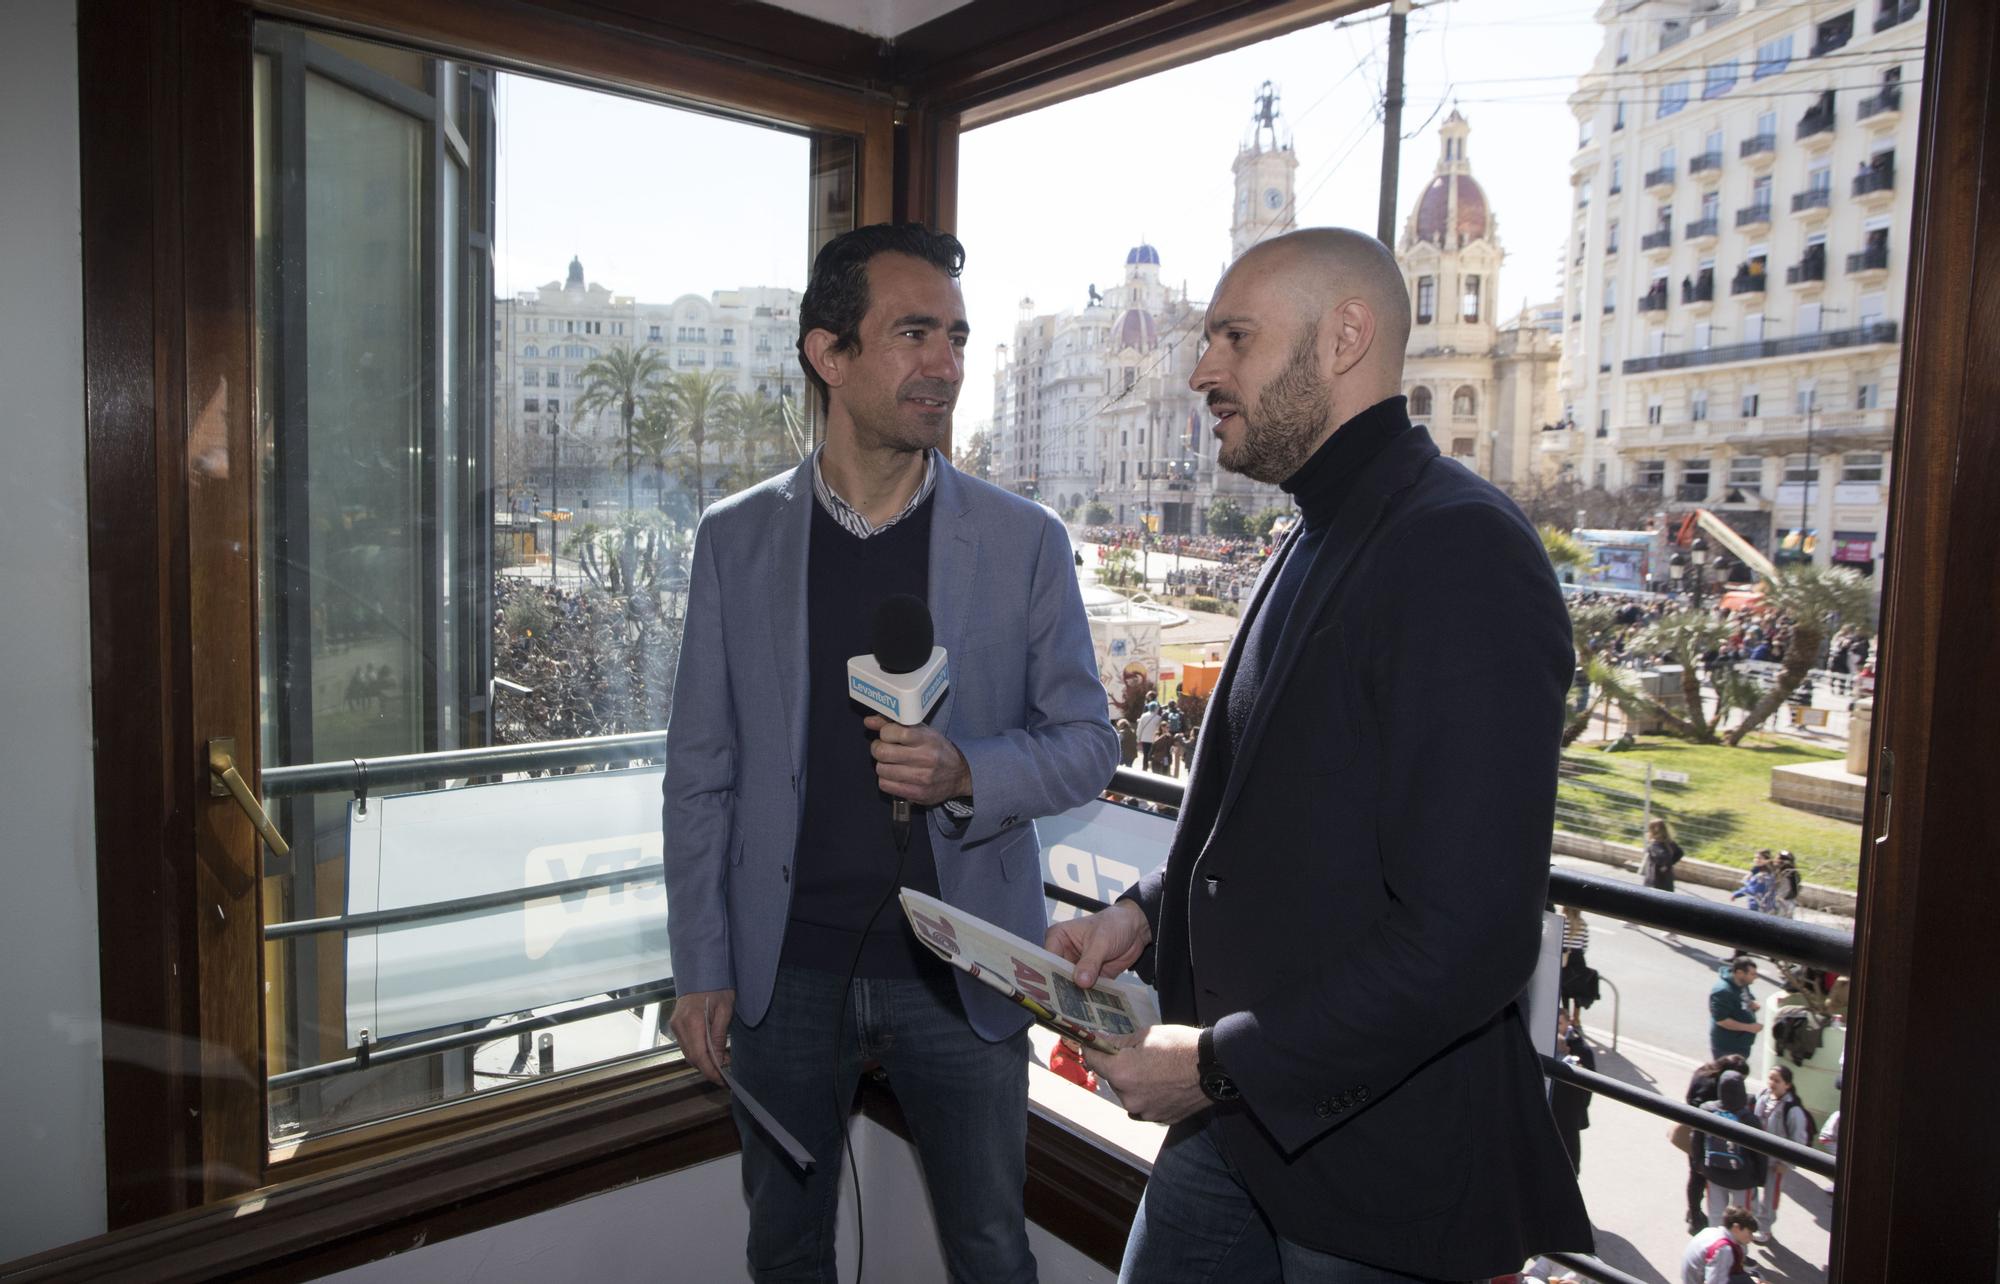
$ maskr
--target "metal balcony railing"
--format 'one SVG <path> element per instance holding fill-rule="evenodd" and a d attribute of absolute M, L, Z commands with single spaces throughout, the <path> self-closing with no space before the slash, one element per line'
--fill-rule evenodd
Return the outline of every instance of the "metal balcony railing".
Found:
<path fill-rule="evenodd" d="M 1688 223 L 1684 229 L 1684 238 L 1690 240 L 1718 237 L 1720 222 L 1718 217 L 1709 217 Z"/>
<path fill-rule="evenodd" d="M 1695 280 L 1683 280 L 1681 294 L 1683 304 L 1695 304 L 1712 302 L 1714 297 L 1714 280 L 1712 274 L 1705 272 Z"/>
<path fill-rule="evenodd" d="M 1852 184 L 1852 195 L 1858 198 L 1874 193 L 1894 191 L 1894 170 L 1893 165 L 1873 166 L 1856 176 Z"/>
<path fill-rule="evenodd" d="M 1642 250 L 1649 251 L 1670 247 L 1672 239 L 1672 233 L 1671 228 L 1662 228 L 1652 232 L 1644 234 L 1641 238 L 1641 244 Z"/>
<path fill-rule="evenodd" d="M 1651 171 L 1647 172 L 1644 178 L 1643 186 L 1647 188 L 1662 187 L 1670 187 L 1675 183 L 1676 175 L 1674 167 L 1670 166 L 1664 166 Z"/>
<path fill-rule="evenodd" d="M 1846 329 L 1820 332 L 1783 338 L 1627 359 L 1622 364 L 1622 373 L 1635 374 L 1775 357 L 1805 355 L 1854 346 L 1895 343 L 1899 334 L 1896 321 L 1881 321 Z"/>
<path fill-rule="evenodd" d="M 1826 257 L 1822 254 L 1810 255 L 1787 269 L 1786 280 L 1788 285 L 1796 285 L 1815 282 L 1823 282 L 1826 274 Z"/>
<path fill-rule="evenodd" d="M 1689 174 L 1695 175 L 1722 170 L 1723 164 L 1723 154 L 1719 149 L 1694 156 L 1689 160 Z"/>
<path fill-rule="evenodd" d="M 1825 112 L 1816 109 L 1807 113 L 1799 121 L 1795 135 L 1798 140 L 1803 140 L 1820 134 L 1832 132 L 1836 127 L 1837 120 L 1829 107 Z"/>
<path fill-rule="evenodd" d="M 1772 208 L 1768 202 L 1739 209 L 1736 213 L 1735 226 L 1739 228 L 1769 224 L 1771 222 Z"/>
<path fill-rule="evenodd" d="M 1747 159 L 1761 155 L 1775 153 L 1776 135 L 1769 133 L 1762 133 L 1743 140 L 1739 146 L 1739 158 Z"/>
<path fill-rule="evenodd" d="M 1748 294 L 1760 294 L 1766 292 L 1766 274 L 1762 272 L 1739 271 L 1732 279 L 1730 290 L 1732 297 Z"/>
<path fill-rule="evenodd" d="M 1846 263 L 1848 273 L 1852 274 L 1870 271 L 1886 271 L 1889 254 L 1887 246 L 1880 246 L 1849 254 Z"/>
<path fill-rule="evenodd" d="M 1638 299 L 1637 308 L 1640 312 L 1656 312 L 1665 311 L 1668 306 L 1668 296 L 1664 287 L 1650 292 Z"/>
<path fill-rule="evenodd" d="M 1857 107 L 1857 119 L 1865 121 L 1873 117 L 1887 113 L 1900 111 L 1901 103 L 1901 93 L 1900 86 L 1888 86 L 1877 94 L 1861 101 Z"/>
<path fill-rule="evenodd" d="M 1792 212 L 1797 213 L 1815 209 L 1827 209 L 1830 205 L 1830 187 L 1812 187 L 1793 195 L 1791 199 Z"/>

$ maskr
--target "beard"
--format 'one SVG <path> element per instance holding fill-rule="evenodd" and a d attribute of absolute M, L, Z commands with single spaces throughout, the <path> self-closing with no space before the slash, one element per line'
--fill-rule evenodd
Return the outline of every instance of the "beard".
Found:
<path fill-rule="evenodd" d="M 1325 427 L 1331 411 L 1329 385 L 1317 369 L 1317 324 L 1312 324 L 1301 334 L 1284 369 L 1259 389 L 1252 403 L 1237 408 L 1243 431 L 1238 443 L 1218 449 L 1217 462 L 1224 469 L 1267 483 L 1280 483 L 1291 477 L 1311 455 L 1314 443 Z"/>

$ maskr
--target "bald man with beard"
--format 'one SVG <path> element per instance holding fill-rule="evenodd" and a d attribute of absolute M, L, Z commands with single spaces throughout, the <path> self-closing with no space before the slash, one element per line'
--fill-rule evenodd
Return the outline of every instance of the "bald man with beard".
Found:
<path fill-rule="evenodd" d="M 1373 238 L 1345 229 L 1307 229 L 1259 244 L 1226 271 L 1204 321 L 1208 346 L 1190 381 L 1214 414 L 1220 464 L 1288 491 L 1303 518 L 1265 568 L 1213 695 L 1167 863 L 1108 910 L 1051 928 L 1048 946 L 1076 962 L 1081 983 L 1135 968 L 1158 986 L 1165 1023 L 1089 1061 L 1136 1117 L 1171 1124 L 1128 1241 L 1121 1281 L 1465 1281 L 1508 1272 L 1539 1252 L 1589 1249 L 1592 1235 L 1517 1002 L 1538 958 L 1565 691 L 1574 665 L 1567 615 L 1536 532 L 1504 494 L 1440 452 L 1408 418 L 1400 383 L 1411 318 L 1406 284 L 1391 254 Z"/>

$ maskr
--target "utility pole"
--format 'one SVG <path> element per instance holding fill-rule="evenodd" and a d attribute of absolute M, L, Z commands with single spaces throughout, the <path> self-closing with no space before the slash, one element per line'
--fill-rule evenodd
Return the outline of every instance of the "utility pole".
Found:
<path fill-rule="evenodd" d="M 1382 172 L 1378 209 L 1377 237 L 1386 246 L 1394 250 L 1402 111 L 1404 103 L 1404 58 L 1410 0 L 1391 0 L 1388 69 L 1384 101 L 1384 134 Z"/>

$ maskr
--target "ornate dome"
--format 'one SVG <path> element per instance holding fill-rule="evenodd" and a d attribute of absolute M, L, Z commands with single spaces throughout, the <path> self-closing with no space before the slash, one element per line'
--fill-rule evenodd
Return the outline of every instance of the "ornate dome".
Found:
<path fill-rule="evenodd" d="M 1119 318 L 1111 333 L 1111 351 L 1121 351 L 1129 348 L 1147 352 L 1157 346 L 1158 335 L 1156 322 L 1150 314 L 1138 308 L 1129 308 Z"/>
<path fill-rule="evenodd" d="M 1157 266 L 1161 262 L 1157 250 L 1149 244 L 1143 243 L 1129 250 L 1126 262 L 1127 266 L 1146 264 Z"/>
<path fill-rule="evenodd" d="M 1491 216 L 1487 199 L 1478 182 L 1468 174 L 1439 174 L 1426 187 L 1417 209 L 1415 230 L 1417 239 L 1442 244 L 1446 242 L 1448 231 L 1455 231 L 1459 241 L 1468 242 L 1489 237 L 1491 233 Z M 1454 228 L 1446 227 L 1450 218 L 1451 184 L 1456 184 L 1456 219 Z"/>

